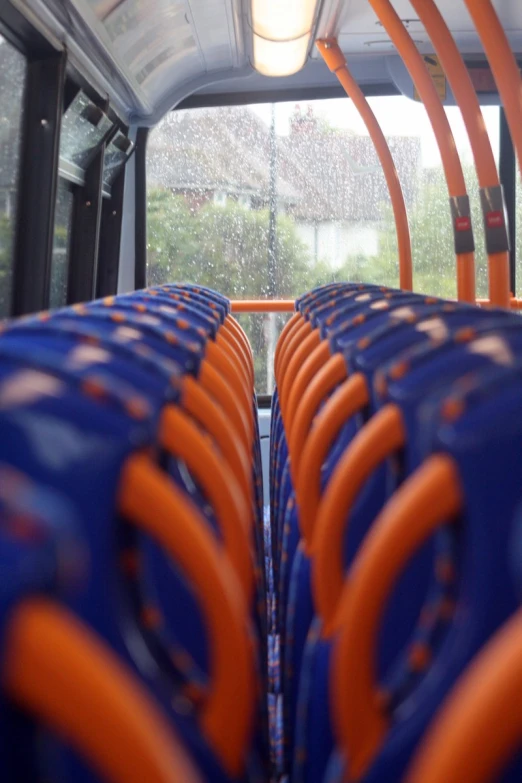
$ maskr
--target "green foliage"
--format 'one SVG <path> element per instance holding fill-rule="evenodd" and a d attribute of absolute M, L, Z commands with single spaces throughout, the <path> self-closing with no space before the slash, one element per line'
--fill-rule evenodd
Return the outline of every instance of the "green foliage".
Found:
<path fill-rule="evenodd" d="M 11 284 L 12 232 L 12 226 L 10 218 L 4 214 L 0 214 L 0 317 L 4 317 L 9 313 L 10 307 Z"/>

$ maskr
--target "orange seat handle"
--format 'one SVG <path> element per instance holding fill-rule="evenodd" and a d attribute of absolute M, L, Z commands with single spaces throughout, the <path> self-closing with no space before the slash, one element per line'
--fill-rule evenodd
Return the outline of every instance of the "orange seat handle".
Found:
<path fill-rule="evenodd" d="M 222 534 L 225 550 L 241 584 L 248 604 L 252 598 L 253 584 L 253 561 L 250 540 L 250 526 L 249 511 L 236 478 L 226 463 L 222 461 L 209 438 L 179 409 L 168 405 L 164 410 L 161 418 L 159 440 L 161 446 L 171 455 L 184 461 L 191 473 L 199 484 L 213 508 Z"/>
<path fill-rule="evenodd" d="M 519 697 L 522 687 L 522 611 L 519 610 L 480 652 L 462 676 L 446 701 L 421 745 L 405 783 L 462 783 L 487 783 L 501 778 L 502 773 L 519 748 L 522 738 L 522 703 Z"/>
<path fill-rule="evenodd" d="M 344 580 L 343 545 L 349 517 L 356 500 L 366 481 L 381 463 L 404 445 L 405 435 L 400 409 L 394 405 L 388 405 L 372 417 L 356 435 L 340 459 L 334 471 L 319 507 L 313 543 L 314 558 L 313 563 L 313 592 L 317 611 L 323 622 L 323 634 L 327 637 L 333 633 L 335 615 L 343 588 Z M 369 389 L 364 404 L 369 402 Z"/>
<path fill-rule="evenodd" d="M 287 322 L 283 328 L 276 345 L 274 357 L 274 367 L 277 373 L 278 360 L 283 346 L 293 330 L 300 321 L 302 317 L 300 312 L 297 310 Z"/>
<path fill-rule="evenodd" d="M 306 361 L 299 374 L 293 388 L 297 388 L 299 395 L 289 402 L 291 426 L 289 442 L 290 463 L 294 485 L 297 491 L 297 479 L 299 475 L 300 463 L 303 449 L 316 415 L 322 403 L 326 401 L 333 390 L 347 378 L 347 370 L 345 361 L 341 353 L 331 356 L 327 341 L 323 342 Z M 291 412 L 292 405 L 297 408 L 294 416 Z"/>
<path fill-rule="evenodd" d="M 311 332 L 313 328 L 310 322 L 301 317 L 301 320 L 297 322 L 296 327 L 289 336 L 282 348 L 277 369 L 276 381 L 280 390 L 285 375 L 287 367 L 295 351 L 299 345 Z"/>
<path fill-rule="evenodd" d="M 256 688 L 256 678 L 254 668 L 254 654 L 246 604 L 230 562 L 197 509 L 145 455 L 137 455 L 128 459 L 123 469 L 120 483 L 118 508 L 126 520 L 154 538 L 184 573 L 193 589 L 202 611 L 209 638 L 210 662 L 210 684 L 207 701 L 203 706 L 200 721 L 204 735 L 230 776 L 239 776 L 244 770 L 245 754 L 249 746 L 252 730 Z"/>
<path fill-rule="evenodd" d="M 184 376 L 182 380 L 181 406 L 186 411 L 212 436 L 235 475 L 241 486 L 245 498 L 250 504 L 252 497 L 252 480 L 251 463 L 232 423 L 228 418 L 223 409 L 192 376 Z"/>
<path fill-rule="evenodd" d="M 7 627 L 1 674 L 2 685 L 9 698 L 26 712 L 48 726 L 71 745 L 103 779 L 115 783 L 201 783 L 201 779 L 162 715 L 145 690 L 106 644 L 66 609 L 47 599 L 31 598 L 16 607 Z"/>
<path fill-rule="evenodd" d="M 330 682 L 335 728 L 340 744 L 350 761 L 349 781 L 357 781 L 364 776 L 382 745 L 389 727 L 379 695 L 376 677 L 378 634 L 386 603 L 397 581 L 410 559 L 439 527 L 456 517 L 464 504 L 457 469 L 452 459 L 444 455 L 436 455 L 429 458 L 394 494 L 374 523 L 357 555 L 344 588 L 336 620 L 339 633 L 335 646 Z"/>
<path fill-rule="evenodd" d="M 366 405 L 368 400 L 368 392 L 366 380 L 362 374 L 358 373 L 346 381 L 335 391 L 317 416 L 302 449 L 302 457 L 299 463 L 296 487 L 296 494 L 299 511 L 299 520 L 302 537 L 309 552 L 313 554 L 312 544 L 313 544 L 316 519 L 321 498 L 321 472 L 322 466 L 336 437 L 347 420 Z M 301 418 L 301 407 L 296 417 L 296 429 Z M 303 398 L 303 418 L 306 412 L 305 408 L 306 402 Z M 309 406 L 311 411 L 313 404 Z"/>
<path fill-rule="evenodd" d="M 200 365 L 198 380 L 201 386 L 223 409 L 230 421 L 236 436 L 239 437 L 241 443 L 247 454 L 251 454 L 251 427 L 244 410 L 238 403 L 237 399 L 219 371 L 206 359 Z"/>

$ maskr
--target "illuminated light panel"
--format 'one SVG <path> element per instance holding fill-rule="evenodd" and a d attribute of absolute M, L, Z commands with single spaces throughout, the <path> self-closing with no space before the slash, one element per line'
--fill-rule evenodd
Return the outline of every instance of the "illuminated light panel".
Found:
<path fill-rule="evenodd" d="M 310 38 L 307 34 L 296 40 L 290 41 L 273 41 L 254 35 L 254 62 L 256 70 L 261 74 L 272 77 L 280 77 L 292 75 L 300 70 L 306 62 Z"/>
<path fill-rule="evenodd" d="M 288 41 L 303 37 L 311 32 L 316 10 L 316 0 L 252 0 L 252 14 L 254 33 L 258 36 L 273 41 Z"/>

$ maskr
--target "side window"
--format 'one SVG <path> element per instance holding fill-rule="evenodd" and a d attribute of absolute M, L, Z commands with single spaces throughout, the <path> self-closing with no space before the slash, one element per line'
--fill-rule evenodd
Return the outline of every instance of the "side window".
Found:
<path fill-rule="evenodd" d="M 9 315 L 11 303 L 14 229 L 16 219 L 17 189 L 19 166 L 24 89 L 26 73 L 26 59 L 12 45 L 0 36 L 0 318 Z"/>
<path fill-rule="evenodd" d="M 73 205 L 73 189 L 71 184 L 61 177 L 59 178 L 55 214 L 55 221 L 51 273 L 50 304 L 51 308 L 63 306 L 67 300 L 68 268 Z"/>
<path fill-rule="evenodd" d="M 69 270 L 71 234 L 75 192 L 84 185 L 86 172 L 104 138 L 112 127 L 111 121 L 84 93 L 79 91 L 62 118 L 60 142 L 59 179 L 57 193 L 51 273 L 50 307 L 59 307 L 67 304 L 67 293 Z"/>
<path fill-rule="evenodd" d="M 398 254 L 394 219 L 384 176 L 372 142 L 353 104 L 347 98 L 287 104 L 226 107 L 172 112 L 151 132 L 148 144 L 148 283 L 155 284 L 184 279 L 214 287 L 232 298 L 292 298 L 319 284 L 337 280 L 361 281 L 396 286 L 399 282 Z M 369 99 L 389 143 L 402 185 L 411 228 L 415 290 L 434 295 L 456 297 L 456 272 L 447 188 L 433 132 L 423 106 L 399 95 Z M 446 109 L 461 157 L 470 194 L 477 239 L 477 288 L 479 296 L 487 296 L 487 270 L 477 181 L 467 135 L 457 107 Z M 272 392 L 272 352 L 285 317 L 257 314 L 240 316 L 252 343 L 256 360 L 256 384 L 259 393 Z M 497 158 L 499 149 L 499 107 L 484 107 L 483 112 Z"/>

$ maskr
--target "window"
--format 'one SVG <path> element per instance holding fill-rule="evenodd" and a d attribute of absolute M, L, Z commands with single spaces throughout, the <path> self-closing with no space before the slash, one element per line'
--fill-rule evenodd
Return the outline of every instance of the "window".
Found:
<path fill-rule="evenodd" d="M 9 315 L 11 303 L 13 251 L 14 230 L 16 215 L 17 183 L 18 179 L 24 89 L 26 72 L 26 59 L 18 51 L 0 36 L 0 318 Z"/>
<path fill-rule="evenodd" d="M 371 141 L 355 108 L 347 98 L 307 102 L 191 110 L 170 113 L 150 134 L 148 145 L 148 283 L 153 284 L 184 279 L 212 286 L 232 298 L 293 298 L 316 285 L 336 279 L 399 285 L 398 260 L 395 227 L 384 176 Z M 371 105 L 389 141 L 404 192 L 411 227 L 415 289 L 432 295 L 456 296 L 455 260 L 447 189 L 433 132 L 423 106 L 401 96 L 370 98 Z M 467 135 L 457 107 L 446 109 L 461 157 L 470 194 L 477 240 L 477 288 L 479 296 L 487 296 L 487 270 L 477 181 Z M 257 392 L 272 391 L 271 352 L 285 319 L 281 316 L 248 315 L 240 318 L 248 332 L 255 353 Z M 499 107 L 484 107 L 483 111 L 497 159 L 499 147 Z M 276 233 L 270 243 L 270 217 L 276 217 Z"/>
<path fill-rule="evenodd" d="M 61 307 L 67 303 L 67 293 L 70 239 L 73 207 L 73 194 L 71 185 L 61 177 L 59 180 L 55 213 L 55 220 L 51 275 L 50 308 Z"/>

